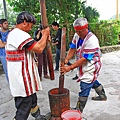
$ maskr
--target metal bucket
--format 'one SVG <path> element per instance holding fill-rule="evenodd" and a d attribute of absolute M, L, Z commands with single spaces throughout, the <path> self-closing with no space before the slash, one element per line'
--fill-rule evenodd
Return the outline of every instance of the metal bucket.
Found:
<path fill-rule="evenodd" d="M 53 88 L 55 89 L 51 89 L 48 93 L 49 97 L 49 102 L 51 111 L 51 115 L 55 117 L 61 117 L 61 114 L 65 111 L 70 109 L 70 103 L 69 90 L 65 88 L 63 89 L 63 93 L 61 94 L 59 94 L 59 88 Z"/>

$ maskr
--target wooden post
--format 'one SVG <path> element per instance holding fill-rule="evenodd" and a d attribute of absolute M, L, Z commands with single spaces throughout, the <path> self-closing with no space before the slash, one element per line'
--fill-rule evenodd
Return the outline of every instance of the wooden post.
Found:
<path fill-rule="evenodd" d="M 118 0 L 116 0 L 116 20 L 120 19 L 119 18 L 118 7 Z"/>
<path fill-rule="evenodd" d="M 62 28 L 61 43 L 61 52 L 60 59 L 63 66 L 64 64 L 66 53 L 66 28 L 64 28 L 66 27 Z M 64 85 L 64 75 L 61 74 L 59 77 L 59 94 L 62 94 L 63 93 Z"/>
<path fill-rule="evenodd" d="M 54 80 L 54 71 L 53 66 L 52 53 L 51 46 L 49 42 L 47 42 L 47 47 L 46 45 L 47 53 L 48 64 L 49 72 L 51 80 Z M 41 16 L 41 20 L 43 28 L 43 29 L 47 27 L 48 27 L 48 23 L 46 13 L 46 9 L 45 0 L 40 0 L 40 6 Z"/>

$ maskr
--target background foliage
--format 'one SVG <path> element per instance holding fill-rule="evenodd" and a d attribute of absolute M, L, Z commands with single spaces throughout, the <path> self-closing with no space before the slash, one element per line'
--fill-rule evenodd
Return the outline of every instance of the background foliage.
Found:
<path fill-rule="evenodd" d="M 68 26 L 70 22 L 71 23 L 77 18 L 83 16 L 87 17 L 89 22 L 90 21 L 95 21 L 92 19 L 96 19 L 96 21 L 98 20 L 99 16 L 99 14 L 96 9 L 92 9 L 92 7 L 88 6 L 87 8 L 86 6 L 86 2 L 81 0 L 46 0 L 46 4 L 47 14 L 49 24 L 50 24 L 54 21 L 56 21 L 63 25 L 64 23 L 67 27 Z M 14 12 L 28 11 L 33 14 L 34 14 L 38 21 L 39 24 L 40 18 L 40 5 L 39 0 L 29 0 L 29 3 L 28 0 L 6 0 L 13 9 Z M 89 10 L 89 14 L 88 12 Z"/>
<path fill-rule="evenodd" d="M 72 24 L 75 19 L 79 17 L 85 17 L 88 19 L 89 25 L 90 30 L 96 34 L 99 39 L 100 43 L 101 46 L 110 45 L 115 45 L 120 43 L 120 36 L 119 38 L 120 30 L 120 21 L 115 20 L 113 21 L 108 20 L 106 21 L 99 21 L 99 13 L 96 9 L 86 5 L 86 0 L 46 0 L 46 6 L 48 21 L 48 22 L 50 26 L 53 21 L 57 21 L 60 25 L 60 27 L 66 26 L 67 28 L 67 49 L 69 46 L 69 44 L 72 39 L 74 32 Z M 10 24 L 14 25 L 17 14 L 21 12 L 22 11 L 27 11 L 33 14 L 37 20 L 37 24 L 33 29 L 30 34 L 33 35 L 34 32 L 37 28 L 40 22 L 41 15 L 40 12 L 40 5 L 39 0 L 6 0 L 7 2 L 8 20 L 10 23 Z M 55 33 L 56 32 L 51 29 L 52 36 L 54 36 Z"/>

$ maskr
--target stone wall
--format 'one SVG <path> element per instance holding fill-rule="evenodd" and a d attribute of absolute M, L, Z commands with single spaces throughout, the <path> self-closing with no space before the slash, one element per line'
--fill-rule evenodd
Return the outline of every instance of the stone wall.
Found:
<path fill-rule="evenodd" d="M 120 45 L 116 45 L 114 46 L 107 46 L 101 47 L 101 51 L 103 54 L 106 53 L 116 51 L 120 50 Z"/>

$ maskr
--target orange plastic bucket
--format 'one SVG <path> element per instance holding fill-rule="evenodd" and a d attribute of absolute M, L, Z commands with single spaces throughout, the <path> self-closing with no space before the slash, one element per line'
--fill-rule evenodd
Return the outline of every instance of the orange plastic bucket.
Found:
<path fill-rule="evenodd" d="M 81 112 L 78 110 L 68 110 L 66 111 L 61 114 L 61 118 L 64 120 L 82 120 Z"/>

